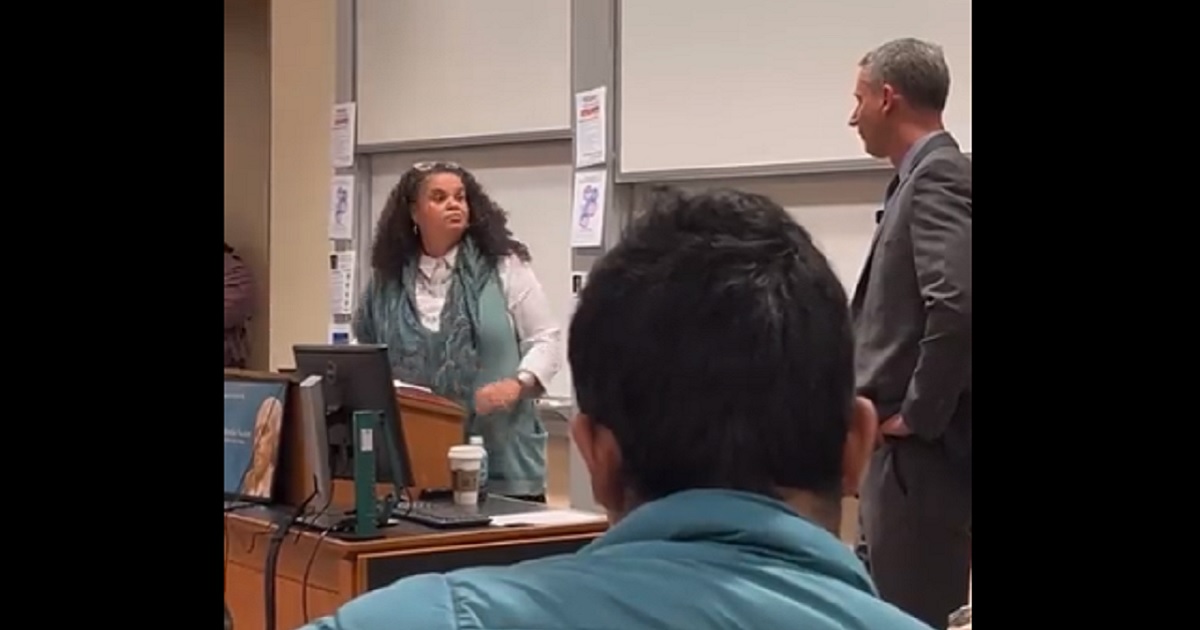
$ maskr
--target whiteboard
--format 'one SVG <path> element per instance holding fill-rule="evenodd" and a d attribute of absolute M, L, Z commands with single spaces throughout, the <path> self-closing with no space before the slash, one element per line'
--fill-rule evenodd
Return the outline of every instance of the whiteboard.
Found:
<path fill-rule="evenodd" d="M 868 252 L 875 228 L 875 212 L 881 208 L 885 189 L 893 174 L 884 172 L 861 172 L 815 176 L 717 180 L 681 183 L 678 187 L 692 192 L 724 187 L 767 196 L 784 208 L 790 216 L 808 231 L 814 242 L 827 258 L 846 291 L 848 297 L 852 295 Z M 635 198 L 644 199 L 648 197 L 651 184 L 635 186 Z"/>
<path fill-rule="evenodd" d="M 783 164 L 813 164 L 866 158 L 859 138 L 847 122 L 854 106 L 853 90 L 859 62 L 866 52 L 889 40 L 908 36 L 931 40 L 944 48 L 953 83 L 944 120 L 966 153 L 971 151 L 971 0 L 684 0 L 620 1 L 619 103 L 620 171 L 624 173 L 755 167 Z"/>
<path fill-rule="evenodd" d="M 530 249 L 533 269 L 544 289 L 552 311 L 563 325 L 563 368 L 555 379 L 545 386 L 549 395 L 572 397 L 571 383 L 566 360 L 566 334 L 574 302 L 571 287 L 570 211 L 573 179 L 571 146 L 569 141 L 559 141 L 416 153 L 392 153 L 370 157 L 370 198 L 372 222 L 372 239 L 387 198 L 403 173 L 415 162 L 430 160 L 447 160 L 459 163 L 475 175 L 491 199 L 507 211 L 509 230 Z M 360 256 L 369 256 L 371 244 L 360 246 Z"/>
<path fill-rule="evenodd" d="M 508 0 L 484 3 L 478 0 L 356 0 L 356 87 L 359 145 L 371 145 L 570 129 L 570 3 L 566 0 Z"/>

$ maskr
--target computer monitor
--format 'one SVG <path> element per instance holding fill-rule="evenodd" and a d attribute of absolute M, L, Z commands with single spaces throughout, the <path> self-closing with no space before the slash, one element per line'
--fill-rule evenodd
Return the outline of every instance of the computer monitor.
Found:
<path fill-rule="evenodd" d="M 312 375 L 303 379 L 299 386 L 298 404 L 305 440 L 305 456 L 315 484 L 313 499 L 310 504 L 321 509 L 327 508 L 332 503 L 332 478 L 329 460 L 329 445 L 325 403 L 322 388 L 322 376 Z"/>
<path fill-rule="evenodd" d="M 225 479 L 224 484 L 225 501 L 244 501 L 268 503 L 273 500 L 283 426 L 285 416 L 289 378 L 281 375 L 237 370 L 226 370 L 224 390 L 225 409 L 224 440 Z"/>
<path fill-rule="evenodd" d="M 412 485 L 412 473 L 398 407 L 386 345 L 294 345 L 297 374 L 302 377 L 320 376 L 327 428 L 328 458 L 332 479 L 353 479 L 353 463 L 354 451 L 352 421 L 354 411 L 381 411 L 382 430 L 374 433 L 374 450 L 376 454 L 376 482 L 393 484 L 398 491 Z"/>

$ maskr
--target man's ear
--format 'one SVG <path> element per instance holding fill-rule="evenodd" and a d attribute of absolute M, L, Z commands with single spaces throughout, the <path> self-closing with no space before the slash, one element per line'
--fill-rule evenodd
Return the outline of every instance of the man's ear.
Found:
<path fill-rule="evenodd" d="M 844 445 L 842 479 L 842 490 L 844 495 L 851 496 L 857 494 L 869 460 L 874 450 L 878 428 L 878 417 L 873 403 L 865 398 L 857 396 L 853 402 Z"/>
<path fill-rule="evenodd" d="M 594 425 L 590 418 L 579 412 L 569 424 L 572 441 L 579 453 L 591 474 L 595 466 L 594 439 Z"/>
<path fill-rule="evenodd" d="M 880 99 L 881 111 L 885 114 L 889 113 L 895 108 L 896 104 L 897 94 L 894 88 L 889 84 L 883 84 L 880 88 Z"/>
<path fill-rule="evenodd" d="M 570 428 L 572 438 L 589 472 L 590 482 L 594 500 L 611 512 L 621 510 L 624 493 L 620 478 L 621 462 L 621 454 L 614 435 L 606 428 L 596 423 L 586 414 L 580 413 L 571 421 Z"/>

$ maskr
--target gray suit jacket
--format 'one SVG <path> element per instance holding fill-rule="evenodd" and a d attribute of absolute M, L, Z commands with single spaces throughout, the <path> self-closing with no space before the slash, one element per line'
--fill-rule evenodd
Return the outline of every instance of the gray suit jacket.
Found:
<path fill-rule="evenodd" d="M 919 439 L 943 442 L 950 456 L 969 462 L 971 442 L 972 165 L 949 134 L 941 131 L 918 144 L 901 164 L 888 192 L 867 260 L 850 304 L 856 335 L 856 377 L 859 394 L 875 402 L 881 422 L 899 412 Z"/>

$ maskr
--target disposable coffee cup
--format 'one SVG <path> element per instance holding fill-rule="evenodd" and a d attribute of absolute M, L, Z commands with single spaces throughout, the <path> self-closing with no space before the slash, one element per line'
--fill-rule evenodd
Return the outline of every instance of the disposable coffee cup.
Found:
<path fill-rule="evenodd" d="M 485 456 L 484 449 L 476 445 L 457 445 L 450 448 L 448 457 L 452 481 L 453 497 L 456 505 L 478 505 L 482 463 Z"/>

